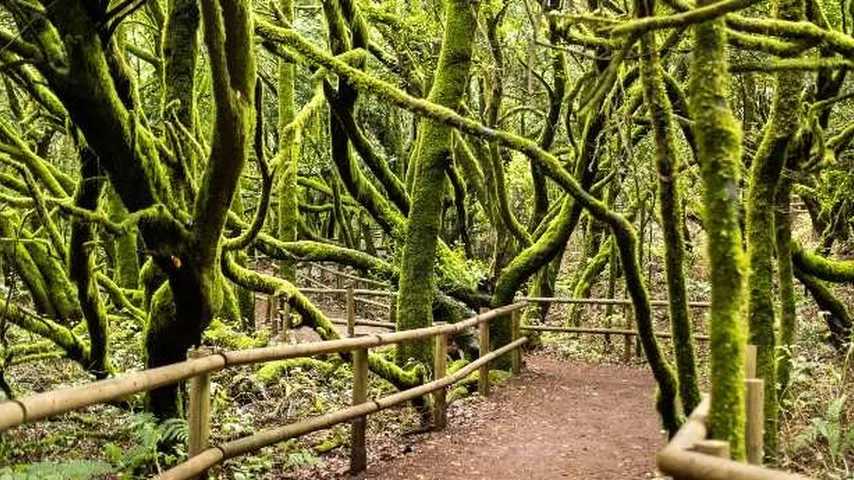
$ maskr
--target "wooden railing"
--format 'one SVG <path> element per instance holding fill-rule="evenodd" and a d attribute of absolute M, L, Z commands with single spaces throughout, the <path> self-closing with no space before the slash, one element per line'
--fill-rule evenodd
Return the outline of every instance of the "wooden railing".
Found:
<path fill-rule="evenodd" d="M 675 480 L 809 480 L 805 476 L 761 467 L 763 455 L 763 401 L 764 397 L 763 380 L 755 378 L 756 372 L 756 346 L 748 346 L 747 353 L 745 389 L 746 413 L 746 431 L 745 440 L 748 464 L 730 460 L 729 442 L 707 439 L 708 430 L 706 425 L 710 407 L 710 397 L 706 396 L 666 446 L 657 455 L 657 466 L 661 472 L 670 476 Z"/>
<path fill-rule="evenodd" d="M 628 362 L 631 358 L 631 338 L 639 336 L 639 331 L 633 328 L 633 320 L 631 316 L 632 301 L 628 299 L 614 298 L 530 297 L 517 297 L 515 301 L 520 302 L 537 303 L 618 306 L 624 310 L 626 328 L 576 327 L 525 324 L 520 327 L 523 331 L 549 332 L 556 333 L 623 336 L 624 340 L 624 359 Z M 371 305 L 377 303 L 363 298 L 373 296 L 395 298 L 397 293 L 392 291 L 345 288 L 309 288 L 300 288 L 301 292 L 308 294 L 321 294 L 344 295 L 348 311 L 355 311 L 355 303 L 361 303 Z M 394 299 L 392 300 L 387 322 L 357 318 L 348 314 L 347 318 L 331 318 L 332 323 L 346 325 L 367 326 L 394 330 L 396 326 L 396 312 Z M 711 303 L 704 301 L 693 301 L 688 303 L 689 308 L 696 310 L 707 310 Z M 650 300 L 650 308 L 661 309 L 669 306 L 668 300 L 663 299 Z M 662 338 L 671 338 L 673 334 L 667 331 L 656 331 L 655 336 Z M 704 342 L 710 339 L 706 334 L 693 334 L 694 340 Z M 278 331 L 278 326 L 273 326 L 274 333 Z M 277 322 L 275 318 L 269 322 Z M 384 307 L 388 305 L 378 304 Z M 270 315 L 268 309 L 268 320 Z"/>
<path fill-rule="evenodd" d="M 618 306 L 622 308 L 625 321 L 625 328 L 574 327 L 539 325 L 523 325 L 522 329 L 526 331 L 533 331 L 559 333 L 603 335 L 608 338 L 612 335 L 623 336 L 623 361 L 627 363 L 631 361 L 632 355 L 632 338 L 639 336 L 639 331 L 634 328 L 634 320 L 631 313 L 633 305 L 631 299 L 602 298 L 537 297 L 518 297 L 518 299 L 533 303 Z M 688 303 L 688 308 L 703 310 L 710 308 L 710 303 L 705 301 L 693 301 Z M 659 299 L 649 301 L 652 309 L 669 307 L 669 300 Z M 655 335 L 662 338 L 672 338 L 672 333 L 658 330 Z M 709 336 L 701 334 L 694 334 L 693 338 L 697 341 L 709 341 Z M 639 344 L 635 347 L 637 356 L 641 356 L 641 348 Z"/>
<path fill-rule="evenodd" d="M 518 373 L 521 365 L 521 346 L 529 340 L 519 334 L 519 313 L 526 301 L 486 311 L 458 323 L 390 333 L 374 334 L 328 341 L 276 346 L 247 350 L 220 352 L 204 349 L 192 351 L 188 360 L 167 366 L 130 373 L 115 378 L 33 395 L 25 398 L 0 403 L 0 433 L 10 428 L 89 406 L 123 399 L 131 395 L 190 380 L 188 414 L 190 459 L 159 475 L 159 480 L 196 479 L 211 467 L 224 461 L 276 443 L 349 421 L 353 422 L 351 446 L 351 471 L 356 472 L 364 469 L 366 464 L 365 435 L 365 416 L 428 394 L 433 394 L 433 415 L 436 426 L 440 428 L 446 424 L 445 388 L 464 379 L 475 370 L 479 370 L 478 391 L 485 396 L 489 391 L 489 363 L 503 355 L 511 354 L 513 373 Z M 354 376 L 352 406 L 322 415 L 213 446 L 209 446 L 210 422 L 210 374 L 227 368 L 280 360 L 351 351 Z M 416 387 L 374 400 L 367 399 L 368 353 L 370 348 L 435 338 L 435 360 L 433 380 Z M 449 338 L 471 327 L 478 327 L 481 353 L 479 358 L 451 374 L 447 373 L 447 351 Z M 512 342 L 492 351 L 489 339 L 489 321 L 512 315 Z"/>
<path fill-rule="evenodd" d="M 561 327 L 538 325 L 524 325 L 521 329 L 531 331 L 542 331 L 564 333 L 590 334 L 636 336 L 640 334 L 637 330 L 625 328 L 569 327 Z M 549 297 L 522 297 L 518 299 L 533 303 L 571 304 L 590 305 L 608 305 L 621 306 L 629 310 L 632 305 L 631 299 L 588 298 Z M 710 302 L 688 302 L 689 308 L 706 309 L 710 307 Z M 668 302 L 664 300 L 651 300 L 649 305 L 653 308 L 668 307 Z M 671 338 L 673 333 L 661 331 L 655 333 L 655 335 L 664 338 Z M 709 337 L 705 335 L 694 335 L 694 340 L 708 341 Z"/>
<path fill-rule="evenodd" d="M 334 268 L 326 267 L 318 263 L 311 263 L 308 268 L 316 268 L 321 271 L 334 275 L 337 288 L 342 288 L 345 281 L 349 280 L 356 286 L 364 285 L 382 288 L 391 286 L 386 282 L 379 281 L 362 277 L 338 270 Z M 310 274 L 305 278 L 311 278 Z"/>
<path fill-rule="evenodd" d="M 502 355 L 511 354 L 512 373 L 517 374 L 521 366 L 522 347 L 528 340 L 520 331 L 545 328 L 521 325 L 521 310 L 531 302 L 627 305 L 631 301 L 622 299 L 524 298 L 514 304 L 486 311 L 461 322 L 399 332 L 352 336 L 356 322 L 354 295 L 395 296 L 395 292 L 349 289 L 301 289 L 305 293 L 344 293 L 347 297 L 347 321 L 350 337 L 336 340 L 223 352 L 202 348 L 191 351 L 188 360 L 167 366 L 130 373 L 114 378 L 0 403 L 0 431 L 89 406 L 121 400 L 132 395 L 189 380 L 188 391 L 189 459 L 158 476 L 160 480 L 198 479 L 212 466 L 270 445 L 346 422 L 351 422 L 351 474 L 366 468 L 366 416 L 429 394 L 433 396 L 432 409 L 434 427 L 440 429 L 447 425 L 446 389 L 478 370 L 478 390 L 483 396 L 489 393 L 489 364 Z M 351 351 L 353 366 L 352 406 L 213 446 L 209 445 L 210 429 L 210 374 L 227 368 L 280 360 Z M 747 418 L 746 446 L 749 465 L 729 460 L 729 444 L 707 438 L 706 421 L 711 401 L 706 397 L 664 449 L 656 456 L 659 470 L 677 480 L 809 480 L 803 476 L 759 467 L 762 457 L 763 381 L 756 378 L 755 347 L 749 346 L 747 358 L 746 402 Z M 433 381 L 373 401 L 367 398 L 368 372 L 368 352 L 370 348 L 434 338 Z M 450 337 L 477 326 L 481 356 L 452 374 L 447 373 L 447 353 Z M 492 351 L 489 335 L 489 321 L 511 315 L 511 343 Z M 610 333 L 637 335 L 636 331 L 613 329 L 579 329 L 576 333 Z M 653 300 L 651 306 L 665 306 L 667 302 Z M 693 307 L 707 308 L 706 302 L 694 302 Z"/>

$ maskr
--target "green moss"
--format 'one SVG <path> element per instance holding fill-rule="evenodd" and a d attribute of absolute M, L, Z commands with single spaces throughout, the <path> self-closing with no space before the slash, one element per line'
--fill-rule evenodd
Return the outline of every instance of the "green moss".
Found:
<path fill-rule="evenodd" d="M 241 324 L 242 318 L 242 314 L 235 287 L 227 282 L 222 283 L 223 297 L 223 305 L 219 313 L 219 316 L 229 321 L 237 324 Z"/>
<path fill-rule="evenodd" d="M 138 307 L 141 302 L 138 301 L 138 294 L 135 298 L 134 294 L 140 292 L 137 290 L 129 290 L 123 289 L 116 284 L 111 278 L 100 272 L 96 274 L 96 278 L 100 286 L 105 289 L 112 301 L 115 308 L 124 309 L 133 317 L 137 320 L 140 326 L 144 326 L 146 319 L 146 313 Z"/>
<path fill-rule="evenodd" d="M 711 368 L 711 407 L 708 421 L 711 437 L 729 441 L 733 459 L 743 459 L 745 454 L 744 439 L 744 379 L 745 323 L 741 308 L 744 297 L 744 282 L 746 267 L 739 222 L 739 198 L 738 191 L 741 154 L 741 131 L 727 101 L 729 91 L 727 70 L 725 26 L 722 18 L 696 25 L 694 29 L 695 37 L 689 95 L 697 147 L 698 161 L 704 186 L 704 225 L 707 232 L 711 290 L 710 332 Z M 701 4 L 708 5 L 710 1 L 704 0 Z"/>
<path fill-rule="evenodd" d="M 824 257 L 818 254 L 806 251 L 799 244 L 792 244 L 793 260 L 799 269 L 823 280 L 838 283 L 854 283 L 854 260 L 832 260 Z"/>
<path fill-rule="evenodd" d="M 294 100 L 296 65 L 280 59 L 278 71 L 278 125 L 279 131 L 278 162 L 280 173 L 277 194 L 278 199 L 277 238 L 285 242 L 297 241 L 299 219 L 299 191 L 297 183 L 299 166 L 300 148 L 299 137 L 301 132 L 287 131 L 286 127 L 293 121 L 296 115 Z M 280 261 L 280 272 L 288 281 L 296 282 L 296 264 L 288 259 Z M 287 21 L 294 22 L 294 0 L 281 0 L 279 6 Z"/>
<path fill-rule="evenodd" d="M 218 346 L 228 350 L 241 350 L 255 348 L 259 348 L 267 345 L 269 340 L 269 333 L 264 330 L 260 331 L 254 335 L 248 335 L 234 329 L 219 319 L 214 319 L 204 333 L 203 337 L 206 343 Z"/>
<path fill-rule="evenodd" d="M 332 340 L 340 338 L 335 327 L 321 311 L 291 283 L 283 279 L 271 276 L 242 267 L 235 262 L 230 254 L 225 254 L 223 260 L 223 270 L 229 279 L 244 288 L 286 298 L 295 313 L 299 314 L 303 321 L 303 325 L 313 329 L 320 335 L 323 340 Z M 398 388 L 408 388 L 422 383 L 425 373 L 425 369 L 419 365 L 412 369 L 405 370 L 390 362 L 381 355 L 371 354 L 369 358 L 369 365 L 372 371 Z"/>
<path fill-rule="evenodd" d="M 78 298 L 86 323 L 90 341 L 90 364 L 84 366 L 98 378 L 106 378 L 112 369 L 108 355 L 109 326 L 106 312 L 94 273 L 95 259 L 91 248 L 93 244 L 94 234 L 92 225 L 76 217 L 72 222 L 68 253 L 69 275 L 77 286 Z M 98 159 L 92 150 L 85 148 L 81 151 L 81 177 L 74 200 L 76 207 L 92 210 L 96 209 L 103 186 L 98 165 Z"/>
<path fill-rule="evenodd" d="M 492 302 L 494 306 L 509 304 L 522 284 L 538 271 L 545 267 L 563 252 L 568 241 L 580 221 L 583 205 L 568 194 L 561 202 L 557 214 L 547 225 L 534 244 L 520 252 L 504 269 L 498 278 Z M 595 153 L 597 149 L 599 135 L 606 121 L 605 113 L 598 112 L 586 120 L 583 135 L 582 149 L 574 170 L 575 178 L 579 179 L 579 186 L 587 191 L 592 185 L 598 172 L 598 159 Z M 495 346 L 499 347 L 510 342 L 510 330 L 508 322 L 494 322 L 491 334 Z M 550 286 L 554 284 L 553 278 L 548 278 L 543 281 Z M 509 356 L 505 356 L 500 364 L 506 367 L 505 363 L 509 360 Z"/>
<path fill-rule="evenodd" d="M 6 264 L 14 268 L 26 287 L 32 298 L 38 312 L 50 317 L 56 317 L 57 310 L 53 303 L 46 281 L 26 246 L 21 242 L 6 241 L 0 242 L 0 251 Z M 17 219 L 9 214 L 0 214 L 0 235 L 7 239 L 14 239 L 18 237 Z"/>
<path fill-rule="evenodd" d="M 807 289 L 815 301 L 820 310 L 830 313 L 825 316 L 830 333 L 830 340 L 838 348 L 843 346 L 852 341 L 851 335 L 854 331 L 854 323 L 847 307 L 833 292 L 831 288 L 819 279 L 795 267 L 794 272 L 795 276 Z"/>
<path fill-rule="evenodd" d="M 264 364 L 255 374 L 256 379 L 266 385 L 270 385 L 278 381 L 284 375 L 292 369 L 311 370 L 319 371 L 323 375 L 327 375 L 339 367 L 339 365 L 325 361 L 309 358 L 296 358 L 292 359 L 271 362 Z"/>
<path fill-rule="evenodd" d="M 757 346 L 757 375 L 765 381 L 765 456 L 772 459 L 776 456 L 778 411 L 776 369 L 777 361 L 774 300 L 774 210 L 777 189 L 789 146 L 799 125 L 798 116 L 804 85 L 804 76 L 798 72 L 784 71 L 775 75 L 776 89 L 770 118 L 764 129 L 762 140 L 751 164 L 747 200 L 746 233 L 749 268 L 748 278 L 750 342 Z M 804 16 L 805 5 L 802 0 L 777 0 L 774 5 L 778 18 L 785 20 L 801 20 Z"/>
<path fill-rule="evenodd" d="M 776 192 L 775 211 L 775 236 L 777 263 L 777 270 L 780 300 L 780 344 L 781 348 L 777 360 L 777 369 L 778 397 L 781 402 L 790 382 L 793 355 L 796 348 L 797 328 L 797 305 L 794 287 L 794 272 L 792 260 L 791 240 L 792 228 L 791 207 L 790 203 L 792 179 L 784 176 Z"/>
<path fill-rule="evenodd" d="M 688 308 L 684 268 L 685 258 L 685 241 L 682 228 L 683 216 L 679 176 L 680 165 L 675 142 L 675 121 L 671 104 L 666 89 L 655 36 L 647 33 L 641 39 L 641 47 L 645 57 L 640 66 L 643 91 L 654 133 L 656 149 L 656 167 L 658 175 L 658 193 L 662 231 L 664 236 L 665 262 L 669 303 L 669 314 L 673 339 L 674 356 L 676 361 L 681 402 L 685 413 L 691 413 L 701 401 L 695 364 L 692 325 Z M 654 0 L 637 0 L 638 14 L 644 17 L 653 16 Z"/>
<path fill-rule="evenodd" d="M 85 368 L 91 365 L 89 346 L 73 331 L 46 318 L 37 315 L 18 306 L 14 303 L 6 303 L 6 317 L 9 322 L 27 331 L 40 336 L 50 341 L 63 350 L 67 358 L 75 361 Z"/>
<path fill-rule="evenodd" d="M 137 250 L 137 237 L 135 229 L 129 229 L 129 231 L 115 239 L 115 281 L 123 288 L 136 289 L 139 283 L 139 256 Z M 113 188 L 108 188 L 106 196 L 110 220 L 119 224 L 127 218 L 127 211 Z"/>
<path fill-rule="evenodd" d="M 413 184 L 412 203 L 407 221 L 401 266 L 401 272 L 398 302 L 398 329 L 403 330 L 432 325 L 432 308 L 435 283 L 434 261 L 437 251 L 442 205 L 445 190 L 445 171 L 449 162 L 452 130 L 449 126 L 424 118 L 419 125 L 419 142 L 421 146 L 417 161 L 417 181 Z M 462 0 L 447 0 L 446 5 L 444 38 L 434 81 L 428 98 L 430 102 L 453 109 L 458 107 L 464 93 L 468 78 L 475 32 L 474 5 Z M 411 358 L 427 365 L 431 364 L 432 350 L 429 342 L 411 342 L 398 348 L 397 361 L 402 364 Z"/>
<path fill-rule="evenodd" d="M 573 290 L 572 298 L 585 298 L 589 296 L 593 282 L 602 272 L 607 265 L 610 259 L 612 248 L 612 241 L 607 241 L 602 244 L 597 252 L 580 273 L 578 280 Z M 574 304 L 570 309 L 567 321 L 568 326 L 577 326 L 581 324 L 581 318 L 584 308 L 578 304 Z"/>

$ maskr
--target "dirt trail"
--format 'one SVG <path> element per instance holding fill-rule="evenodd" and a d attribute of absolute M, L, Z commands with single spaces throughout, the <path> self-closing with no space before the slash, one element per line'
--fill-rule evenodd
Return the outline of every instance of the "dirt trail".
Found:
<path fill-rule="evenodd" d="M 535 480 L 558 479 L 633 479 L 653 477 L 655 451 L 663 444 L 654 408 L 654 382 L 647 370 L 613 365 L 597 365 L 559 361 L 542 355 L 526 356 L 527 368 L 523 375 L 495 389 L 491 397 L 451 408 L 448 429 L 413 438 L 409 453 L 393 459 L 387 452 L 370 451 L 369 470 L 358 478 L 362 480 L 443 480 L 514 479 Z"/>

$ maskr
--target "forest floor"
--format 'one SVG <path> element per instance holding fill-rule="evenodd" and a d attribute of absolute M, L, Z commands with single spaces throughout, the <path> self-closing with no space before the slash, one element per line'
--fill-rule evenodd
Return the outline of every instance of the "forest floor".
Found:
<path fill-rule="evenodd" d="M 449 410 L 448 428 L 443 431 L 405 436 L 394 444 L 368 441 L 368 471 L 353 478 L 344 474 L 345 462 L 332 462 L 282 478 L 349 478 L 363 480 L 441 480 L 517 479 L 534 480 L 557 479 L 587 479 L 592 480 L 653 478 L 655 453 L 663 442 L 654 408 L 655 383 L 648 371 L 633 367 L 613 365 L 598 365 L 557 359 L 552 355 L 540 353 L 526 356 L 526 365 L 522 375 L 494 388 L 492 395 L 485 399 L 475 396 L 454 403 Z"/>

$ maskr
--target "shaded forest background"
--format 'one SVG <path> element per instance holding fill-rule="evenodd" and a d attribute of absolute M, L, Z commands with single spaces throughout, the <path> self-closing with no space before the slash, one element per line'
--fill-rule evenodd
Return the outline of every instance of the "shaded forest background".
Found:
<path fill-rule="evenodd" d="M 331 320 L 342 305 L 298 291 L 310 281 L 331 284 L 309 267 L 318 262 L 373 279 L 399 292 L 392 319 L 400 330 L 462 320 L 480 309 L 510 304 L 517 295 L 630 298 L 631 310 L 529 307 L 525 322 L 638 328 L 641 351 L 659 387 L 656 407 L 665 430 L 674 433 L 705 391 L 712 392 L 712 434 L 730 441 L 736 458 L 743 456 L 743 351 L 748 342 L 759 346 L 759 371 L 766 384 L 766 461 L 827 478 L 851 478 L 854 453 L 851 400 L 854 244 L 854 91 L 849 73 L 854 63 L 854 4 L 849 0 L 701 1 L 670 0 L 498 1 L 1 0 L 0 7 L 0 247 L 4 297 L 0 315 L 0 386 L 6 398 L 181 361 L 194 345 L 241 349 L 298 339 L 335 339 L 342 335 Z M 58 437 L 45 441 L 34 426 L 0 440 L 0 457 L 10 464 L 92 457 L 129 476 L 147 473 L 186 456 L 183 389 L 175 385 L 94 414 L 65 417 Z M 232 436 L 273 421 L 262 413 L 272 398 L 289 398 L 288 414 L 296 418 L 345 401 L 349 369 L 340 357 L 276 364 L 215 381 L 222 436 Z M 414 387 L 431 378 L 432 350 L 426 342 L 370 355 L 376 389 L 384 391 Z M 337 429 L 329 437 L 286 444 L 284 458 L 266 451 L 231 469 L 250 475 L 271 471 L 276 461 L 295 469 L 346 441 Z M 539 346 L 574 357 L 614 360 L 617 352 L 602 340 L 543 336 Z M 280 338 L 258 323 L 266 306 L 258 294 L 286 303 L 295 338 Z M 70 440 L 86 430 L 91 437 L 113 415 L 134 420 L 102 449 Z M 458 367 L 479 354 L 471 337 L 456 340 Z M 510 341 L 508 318 L 492 327 L 493 349 Z M 688 300 L 712 301 L 708 314 L 689 309 Z M 653 311 L 650 299 L 669 298 L 667 311 Z M 658 341 L 652 332 L 670 327 L 674 340 Z M 711 336 L 710 345 L 694 343 L 696 332 Z M 386 309 L 366 308 L 366 316 L 386 316 Z M 509 358 L 495 364 L 499 377 Z"/>

